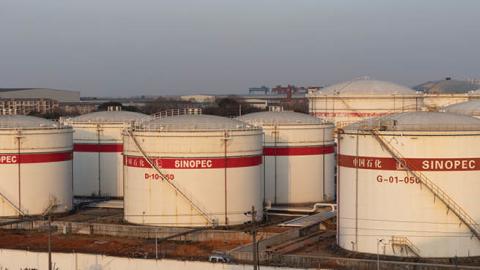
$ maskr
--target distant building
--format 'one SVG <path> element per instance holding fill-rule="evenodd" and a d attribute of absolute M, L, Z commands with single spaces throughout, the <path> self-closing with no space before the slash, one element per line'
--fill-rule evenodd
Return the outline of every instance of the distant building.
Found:
<path fill-rule="evenodd" d="M 244 98 L 246 99 L 241 100 L 245 103 L 255 108 L 262 109 L 264 110 L 265 109 L 269 106 L 269 101 L 264 99 L 248 98 Z"/>
<path fill-rule="evenodd" d="M 80 102 L 80 91 L 75 91 L 63 90 L 44 88 L 0 88 L 0 98 L 7 99 L 27 99 L 31 98 L 38 99 L 50 99 L 58 101 L 59 103 L 68 102 Z"/>
<path fill-rule="evenodd" d="M 75 102 L 67 103 L 69 102 L 65 103 L 61 103 L 59 107 L 63 111 L 68 114 L 85 114 L 96 111 L 98 104 L 86 102 Z"/>
<path fill-rule="evenodd" d="M 265 95 L 269 94 L 270 90 L 271 89 L 265 86 L 260 86 L 262 87 L 255 87 L 249 88 L 249 95 Z"/>
<path fill-rule="evenodd" d="M 307 93 L 307 89 L 304 87 L 298 87 L 294 85 L 289 85 L 285 86 L 277 85 L 276 87 L 272 88 L 271 92 L 272 94 L 281 95 L 286 95 L 289 97 L 290 97 L 295 94 L 303 94 Z"/>
<path fill-rule="evenodd" d="M 58 109 L 59 105 L 58 101 L 52 99 L 34 98 L 26 98 L 16 99 L 12 98 L 8 99 L 0 98 L 0 115 L 27 115 L 31 113 L 38 113 L 42 114 L 51 113 Z"/>
<path fill-rule="evenodd" d="M 187 96 L 182 96 L 181 95 L 180 100 L 187 101 L 189 101 L 197 103 L 214 103 L 215 101 L 215 96 L 209 95 L 185 95 Z"/>

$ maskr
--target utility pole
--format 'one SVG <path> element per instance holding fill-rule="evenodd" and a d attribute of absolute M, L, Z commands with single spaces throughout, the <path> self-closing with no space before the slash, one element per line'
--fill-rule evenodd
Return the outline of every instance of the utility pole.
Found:
<path fill-rule="evenodd" d="M 51 225 L 51 215 L 49 215 L 48 218 L 48 269 L 51 270 L 52 270 L 52 266 L 51 249 L 51 230 L 52 232 Z"/>
<path fill-rule="evenodd" d="M 256 270 L 258 269 L 258 256 L 256 236 L 257 232 L 256 223 L 256 217 L 257 211 L 256 211 L 254 206 L 252 206 L 251 211 L 249 211 L 243 214 L 251 216 L 251 221 L 246 223 L 251 223 L 251 229 L 247 232 L 252 235 L 252 245 L 253 265 L 253 269 Z"/>

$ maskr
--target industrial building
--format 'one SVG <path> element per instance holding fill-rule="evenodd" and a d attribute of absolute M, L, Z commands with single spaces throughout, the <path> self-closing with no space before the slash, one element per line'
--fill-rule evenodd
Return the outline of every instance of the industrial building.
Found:
<path fill-rule="evenodd" d="M 27 115 L 33 113 L 39 113 L 41 114 L 52 113 L 58 109 L 59 105 L 58 101 L 52 99 L 34 98 L 25 98 L 19 99 L 9 98 L 11 99 L 0 98 L 0 115 Z"/>
<path fill-rule="evenodd" d="M 139 113 L 125 111 L 121 111 L 120 108 L 109 108 L 109 110 L 81 115 L 73 118 L 65 119 L 64 124 L 71 126 L 74 130 L 74 184 L 73 188 L 75 196 L 92 196 L 123 197 L 123 160 L 122 153 L 123 149 L 122 138 L 122 133 L 124 129 L 131 126 L 138 121 L 149 119 L 149 116 Z"/>
<path fill-rule="evenodd" d="M 155 119 L 144 123 L 124 133 L 124 200 L 124 217 L 126 221 L 137 224 L 164 226 L 195 226 L 239 225 L 251 219 L 243 214 L 253 206 L 258 210 L 258 217 L 262 218 L 262 195 L 260 190 L 262 179 L 262 130 L 237 120 L 215 116 L 199 115 L 180 115 Z"/>
<path fill-rule="evenodd" d="M 367 120 L 350 125 L 339 131 L 338 145 L 337 222 L 337 233 L 338 245 L 347 250 L 364 253 L 379 254 L 392 256 L 433 258 L 446 257 L 467 257 L 480 255 L 480 213 L 479 209 L 480 187 L 477 180 L 480 176 L 480 145 L 480 120 L 473 117 L 449 113 L 429 112 L 406 112 Z"/>
<path fill-rule="evenodd" d="M 59 103 L 68 102 L 80 102 L 80 91 L 61 90 L 57 89 L 41 88 L 0 88 L 0 98 L 7 99 L 28 99 L 32 98 L 39 99 L 50 99 L 58 101 Z"/>
<path fill-rule="evenodd" d="M 0 116 L 0 217 L 24 216 L 32 216 L 67 212 L 72 209 L 73 198 L 72 193 L 72 129 L 51 121 L 36 117 L 16 115 L 12 116 Z"/>
<path fill-rule="evenodd" d="M 292 112 L 259 112 L 245 115 L 238 118 L 239 120 L 262 128 L 264 133 L 263 146 L 263 168 L 264 172 L 263 187 L 263 196 L 266 204 L 287 204 L 291 205 L 321 202 L 333 200 L 335 196 L 334 179 L 335 162 L 334 153 L 335 152 L 333 135 L 334 125 L 323 120 L 309 115 Z"/>

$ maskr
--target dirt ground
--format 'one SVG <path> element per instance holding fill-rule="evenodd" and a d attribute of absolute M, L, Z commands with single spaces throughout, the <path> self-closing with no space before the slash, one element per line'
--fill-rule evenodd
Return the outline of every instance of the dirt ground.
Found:
<path fill-rule="evenodd" d="M 91 253 L 139 258 L 155 258 L 155 241 L 142 239 L 130 238 L 119 238 L 104 236 L 71 235 L 53 234 L 51 239 L 52 247 L 52 251 L 65 252 L 74 252 Z M 188 242 L 166 241 L 158 244 L 158 258 L 164 258 L 162 257 L 204 260 L 214 251 L 225 251 L 247 243 L 244 241 L 230 241 L 226 242 L 222 241 Z M 48 234 L 43 232 L 0 230 L 0 248 L 19 249 L 39 251 L 46 251 L 48 248 Z"/>

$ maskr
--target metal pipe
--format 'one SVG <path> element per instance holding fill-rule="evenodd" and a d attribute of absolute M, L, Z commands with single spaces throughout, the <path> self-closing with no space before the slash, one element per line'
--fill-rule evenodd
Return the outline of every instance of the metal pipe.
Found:
<path fill-rule="evenodd" d="M 290 207 L 266 207 L 266 211 L 282 211 L 289 212 L 308 213 L 313 213 L 317 211 L 321 208 L 324 207 L 329 207 L 331 212 L 333 212 L 337 210 L 337 204 L 327 203 L 315 203 L 311 209 L 305 209 Z"/>

